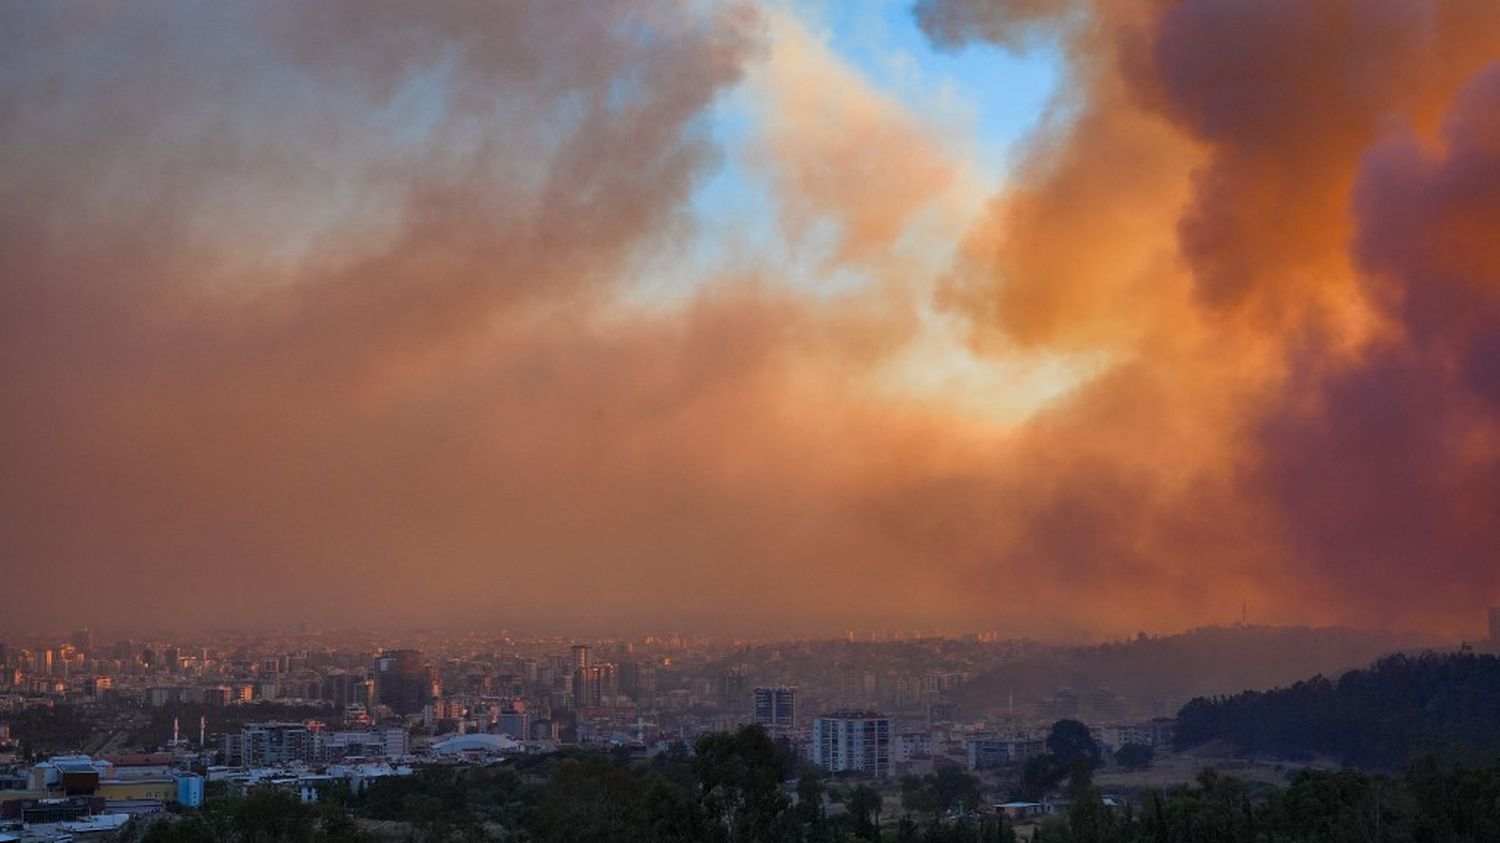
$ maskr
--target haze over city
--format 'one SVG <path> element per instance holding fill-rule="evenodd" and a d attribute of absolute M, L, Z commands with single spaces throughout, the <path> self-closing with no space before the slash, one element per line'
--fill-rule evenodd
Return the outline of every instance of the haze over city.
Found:
<path fill-rule="evenodd" d="M 0 561 L 6 596 L 0 630 L 417 627 L 833 636 L 850 627 L 1099 639 L 1235 622 L 1400 629 L 1450 642 L 1483 635 L 1484 610 L 1500 596 L 1500 17 L 1489 3 L 1402 0 L 758 2 L 518 1 L 499 3 L 0 4 Z"/>

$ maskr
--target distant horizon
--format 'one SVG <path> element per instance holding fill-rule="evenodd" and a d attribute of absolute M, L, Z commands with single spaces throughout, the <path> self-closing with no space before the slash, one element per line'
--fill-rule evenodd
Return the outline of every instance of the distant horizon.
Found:
<path fill-rule="evenodd" d="M 88 629 L 99 641 L 162 640 L 176 636 L 240 636 L 253 638 L 347 636 L 399 638 L 429 635 L 490 637 L 513 637 L 530 640 L 555 639 L 559 644 L 633 642 L 648 638 L 680 638 L 694 643 L 764 645 L 803 643 L 894 643 L 932 641 L 948 641 L 962 643 L 1035 643 L 1050 646 L 1099 646 L 1134 642 L 1141 634 L 1152 640 L 1187 636 L 1196 633 L 1247 630 L 1332 632 L 1406 639 L 1422 647 L 1459 646 L 1487 641 L 1487 635 L 1450 641 L 1430 632 L 1330 625 L 1233 623 L 1212 624 L 1152 633 L 1140 631 L 1126 635 L 1086 638 L 1054 638 L 1024 635 L 1003 635 L 993 631 L 887 630 L 868 629 L 848 630 L 840 634 L 806 634 L 777 637 L 667 629 L 651 630 L 594 632 L 536 629 L 428 625 L 375 627 L 336 627 L 303 629 L 278 627 L 209 627 L 194 629 L 118 629 L 83 626 L 23 631 L 0 628 L 0 643 L 56 636 L 62 642 L 77 630 Z"/>

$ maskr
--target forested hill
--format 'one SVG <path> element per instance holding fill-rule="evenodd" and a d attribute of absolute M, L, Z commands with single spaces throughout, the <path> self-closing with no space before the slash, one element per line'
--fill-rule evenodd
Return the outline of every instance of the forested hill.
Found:
<path fill-rule="evenodd" d="M 1248 691 L 1230 696 L 1192 699 L 1180 712 L 1175 736 L 1179 750 L 1218 740 L 1226 742 L 1241 754 L 1300 760 L 1326 756 L 1362 768 L 1395 770 L 1417 757 L 1432 755 L 1445 762 L 1481 763 L 1500 758 L 1500 657 L 1463 653 L 1385 656 L 1368 668 L 1349 671 L 1334 681 L 1321 676 L 1267 692 Z"/>
<path fill-rule="evenodd" d="M 1406 651 L 1433 644 L 1411 635 L 1350 629 L 1235 625 L 1231 627 L 1205 627 L 1174 635 L 1150 636 L 1142 634 L 1132 639 L 1091 646 L 1042 648 L 1011 657 L 987 669 L 956 693 L 966 713 L 978 715 L 1004 707 L 1011 693 L 1018 705 L 1033 702 L 1066 687 L 1080 693 L 1106 687 L 1139 705 L 1142 715 L 1154 713 L 1147 705 L 1154 700 L 1187 700 L 1194 696 L 1233 693 L 1245 688 L 1267 688 L 1283 685 L 1314 674 L 1330 674 L 1363 665 L 1391 652 Z"/>

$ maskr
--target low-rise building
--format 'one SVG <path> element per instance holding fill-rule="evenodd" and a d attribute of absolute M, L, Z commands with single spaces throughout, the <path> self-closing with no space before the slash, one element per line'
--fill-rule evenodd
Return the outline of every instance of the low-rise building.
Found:
<path fill-rule="evenodd" d="M 967 767 L 971 770 L 981 770 L 1023 763 L 1028 758 L 1045 753 L 1046 749 L 1044 740 L 1024 737 L 978 737 L 968 740 L 965 744 Z"/>

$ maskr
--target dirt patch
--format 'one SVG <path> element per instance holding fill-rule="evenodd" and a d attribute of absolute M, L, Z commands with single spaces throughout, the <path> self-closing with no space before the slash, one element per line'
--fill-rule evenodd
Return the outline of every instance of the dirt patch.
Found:
<path fill-rule="evenodd" d="M 1104 791 L 1168 788 L 1194 782 L 1203 769 L 1211 768 L 1224 775 L 1252 782 L 1285 786 L 1291 773 L 1310 765 L 1290 765 L 1278 762 L 1235 758 L 1159 753 L 1150 769 L 1134 771 L 1111 768 L 1097 772 L 1095 776 L 1095 784 Z"/>

